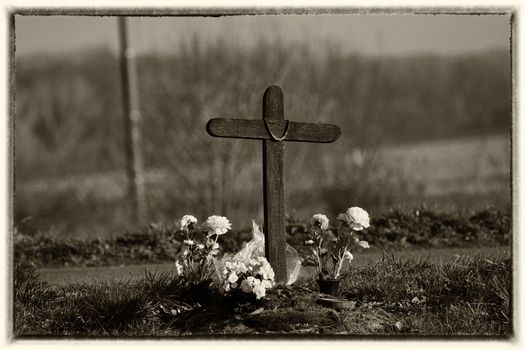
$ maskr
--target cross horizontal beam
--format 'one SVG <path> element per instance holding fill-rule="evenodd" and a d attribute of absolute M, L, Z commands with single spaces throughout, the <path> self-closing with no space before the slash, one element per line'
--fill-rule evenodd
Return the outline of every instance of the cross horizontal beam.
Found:
<path fill-rule="evenodd" d="M 209 134 L 216 137 L 271 140 L 265 125 L 264 120 L 256 120 L 221 118 L 215 118 L 208 121 L 206 128 Z M 340 128 L 336 125 L 317 123 L 310 123 L 294 122 L 290 121 L 285 141 L 327 143 L 334 142 L 340 136 L 341 132 Z M 285 132 L 287 121 L 274 121 L 270 127 L 275 135 L 281 135 Z"/>

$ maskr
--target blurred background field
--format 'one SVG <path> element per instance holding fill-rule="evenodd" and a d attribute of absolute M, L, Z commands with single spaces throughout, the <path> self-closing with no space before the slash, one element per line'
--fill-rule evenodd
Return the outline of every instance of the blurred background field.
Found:
<path fill-rule="evenodd" d="M 142 47 L 137 58 L 141 107 L 147 212 L 146 222 L 137 222 L 129 214 L 126 192 L 123 122 L 118 60 L 113 48 L 102 45 L 67 52 L 23 54 L 23 35 L 17 36 L 16 75 L 15 158 L 15 224 L 20 232 L 28 234 L 43 232 L 49 236 L 86 238 L 115 236 L 149 222 L 170 224 L 188 212 L 202 219 L 211 214 L 228 215 L 236 228 L 250 227 L 251 219 L 262 220 L 261 143 L 256 141 L 215 139 L 206 134 L 205 123 L 213 117 L 261 118 L 261 95 L 271 83 L 283 87 L 286 119 L 339 124 L 343 135 L 335 144 L 285 144 L 285 181 L 287 214 L 302 221 L 317 211 L 333 217 L 350 206 L 362 206 L 375 218 L 393 207 L 410 210 L 423 204 L 441 211 L 475 211 L 489 207 L 509 213 L 511 204 L 511 86 L 509 40 L 498 46 L 458 53 L 442 52 L 372 55 L 340 46 L 337 40 L 325 40 L 313 47 L 304 40 L 288 41 L 277 35 L 248 36 L 240 45 L 230 38 L 230 27 L 213 26 L 213 19 L 195 18 L 185 31 L 160 36 L 136 19 L 132 33 L 135 44 Z M 211 40 L 199 31 L 200 25 L 218 33 Z M 17 16 L 21 31 L 31 18 Z"/>

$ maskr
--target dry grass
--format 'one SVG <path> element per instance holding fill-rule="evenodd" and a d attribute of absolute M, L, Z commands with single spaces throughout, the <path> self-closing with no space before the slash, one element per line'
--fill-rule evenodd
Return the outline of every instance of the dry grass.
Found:
<path fill-rule="evenodd" d="M 37 281 L 30 267 L 23 265 L 16 266 L 15 330 L 16 336 L 120 336 L 197 336 L 220 335 L 271 336 L 279 335 L 300 336 L 340 335 L 358 336 L 512 336 L 511 281 L 512 268 L 510 258 L 488 260 L 482 256 L 458 258 L 448 263 L 433 263 L 423 260 L 400 260 L 388 255 L 383 260 L 371 265 L 355 267 L 343 282 L 341 297 L 356 301 L 356 308 L 343 311 L 338 311 L 317 305 L 315 301 L 318 296 L 316 283 L 312 281 L 296 287 L 277 286 L 269 293 L 266 300 L 250 304 L 241 304 L 215 293 L 203 306 L 195 306 L 188 288 L 172 274 L 148 274 L 139 281 L 72 284 L 52 287 Z"/>

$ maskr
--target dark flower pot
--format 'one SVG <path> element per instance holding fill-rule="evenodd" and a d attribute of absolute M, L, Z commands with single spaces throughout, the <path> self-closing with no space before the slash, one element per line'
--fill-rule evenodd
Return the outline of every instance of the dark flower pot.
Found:
<path fill-rule="evenodd" d="M 322 279 L 318 279 L 318 283 L 320 290 L 320 292 L 324 294 L 328 294 L 334 296 L 338 296 L 339 289 L 341 281 L 340 279 L 328 279 L 324 280 Z"/>
<path fill-rule="evenodd" d="M 208 302 L 211 291 L 210 290 L 211 281 L 207 280 L 208 281 L 203 281 L 196 284 L 191 284 L 190 287 L 193 301 L 202 304 Z"/>

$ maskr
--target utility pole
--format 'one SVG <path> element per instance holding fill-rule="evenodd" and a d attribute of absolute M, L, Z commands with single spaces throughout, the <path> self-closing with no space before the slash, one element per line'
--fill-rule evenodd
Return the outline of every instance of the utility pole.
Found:
<path fill-rule="evenodd" d="M 120 56 L 120 64 L 122 97 L 124 116 L 124 141 L 127 182 L 127 200 L 131 202 L 131 206 L 132 210 L 131 214 L 133 219 L 142 222 L 145 218 L 145 205 L 144 170 L 142 152 L 141 117 L 138 88 L 138 80 L 135 56 L 135 51 L 130 45 L 128 33 L 127 18 L 119 15 L 118 19 Z"/>

